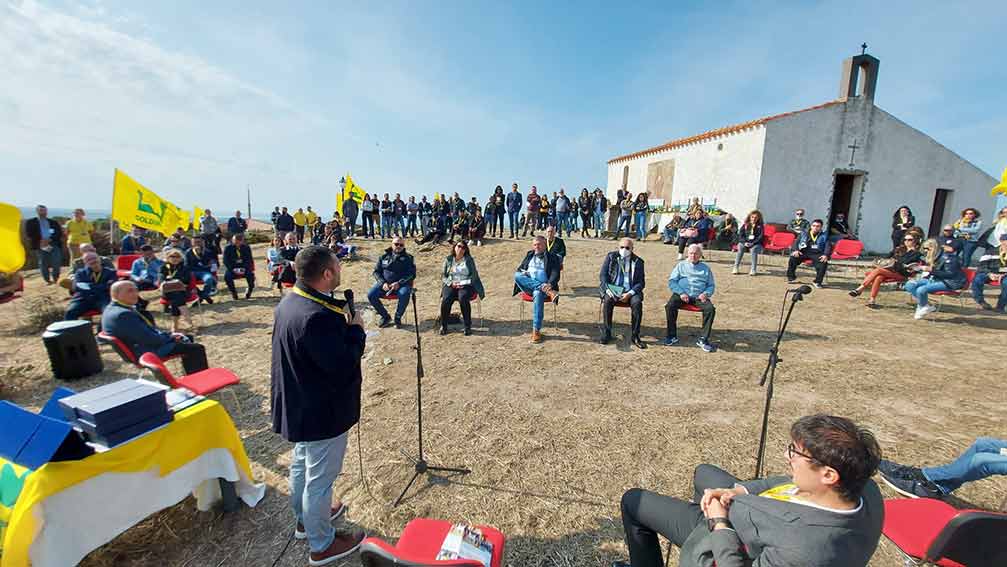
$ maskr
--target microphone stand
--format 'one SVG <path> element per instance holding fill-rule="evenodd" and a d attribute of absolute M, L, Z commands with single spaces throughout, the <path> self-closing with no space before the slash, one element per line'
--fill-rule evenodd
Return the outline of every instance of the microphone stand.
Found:
<path fill-rule="evenodd" d="M 456 468 L 430 465 L 425 459 L 423 447 L 423 432 L 422 393 L 422 380 L 424 374 L 422 359 L 421 343 L 418 320 L 418 311 L 416 301 L 416 293 L 413 289 L 411 298 L 414 315 L 414 323 L 416 339 L 415 349 L 417 356 L 417 421 L 418 443 L 418 456 L 414 463 L 414 474 L 401 493 L 393 503 L 393 507 L 397 507 L 409 489 L 418 477 L 431 471 L 448 472 L 467 474 L 472 471 L 467 468 Z"/>
<path fill-rule="evenodd" d="M 777 337 L 774 345 L 770 350 L 768 362 L 758 386 L 766 385 L 766 395 L 759 443 L 754 478 L 761 478 L 763 469 L 770 407 L 774 391 L 774 382 L 776 367 L 782 360 L 778 355 L 781 342 L 791 315 L 797 303 L 803 300 L 804 290 L 787 290 L 784 299 L 784 306 L 788 296 L 792 294 L 790 305 L 785 317 L 779 322 Z M 781 307 L 781 317 L 784 315 Z"/>

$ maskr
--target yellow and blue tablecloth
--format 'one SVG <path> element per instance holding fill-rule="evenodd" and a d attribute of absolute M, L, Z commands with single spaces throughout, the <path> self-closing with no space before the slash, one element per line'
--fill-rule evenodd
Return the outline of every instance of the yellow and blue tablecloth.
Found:
<path fill-rule="evenodd" d="M 169 425 L 109 450 L 77 461 L 50 462 L 32 471 L 0 458 L 0 567 L 21 567 L 30 563 L 35 567 L 76 564 L 87 554 L 154 512 L 175 504 L 190 494 L 196 495 L 198 509 L 206 510 L 219 495 L 218 477 L 234 482 L 238 496 L 249 506 L 255 506 L 264 494 L 264 486 L 253 482 L 249 461 L 236 428 L 224 408 L 215 401 L 205 400 L 178 413 Z"/>

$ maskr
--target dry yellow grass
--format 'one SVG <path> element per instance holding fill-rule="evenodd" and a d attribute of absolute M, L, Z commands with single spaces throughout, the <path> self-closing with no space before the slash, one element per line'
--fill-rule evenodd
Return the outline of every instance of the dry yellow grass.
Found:
<path fill-rule="evenodd" d="M 771 346 L 784 287 L 780 257 L 758 277 L 730 276 L 727 252 L 710 253 L 718 284 L 714 355 L 693 346 L 700 318 L 687 312 L 679 318 L 683 347 L 662 348 L 667 275 L 675 263 L 673 249 L 656 242 L 639 243 L 637 251 L 647 262 L 644 338 L 651 347 L 642 353 L 628 345 L 628 313 L 617 310 L 614 345 L 597 345 L 597 275 L 602 257 L 615 243 L 571 238 L 556 325 L 549 307 L 543 345 L 529 344 L 529 323 L 518 321 L 519 302 L 511 297 L 512 272 L 528 247 L 527 242 L 495 241 L 473 251 L 488 292 L 482 311 L 487 326 L 464 338 L 459 329 L 444 338 L 433 332 L 439 298 L 438 271 L 448 248 L 418 254 L 420 323 L 424 343 L 426 444 L 431 463 L 471 466 L 473 474 L 420 480 L 397 510 L 389 505 L 413 472 L 408 455 L 415 451 L 415 368 L 411 313 L 405 330 L 387 329 L 369 341 L 365 375 L 362 430 L 365 473 L 372 497 L 361 482 L 355 431 L 335 493 L 351 505 L 349 518 L 369 534 L 393 540 L 410 519 L 421 516 L 495 525 L 508 536 L 506 564 L 515 567 L 600 566 L 625 556 L 618 503 L 624 489 L 641 486 L 679 496 L 690 495 L 692 467 L 708 461 L 748 478 L 753 469 L 764 391 L 756 385 Z M 998 371 L 1007 321 L 952 304 L 928 320 L 914 321 L 904 292 L 884 292 L 880 311 L 870 311 L 844 293 L 853 285 L 852 275 L 830 273 L 830 289 L 816 290 L 795 312 L 782 350 L 768 446 L 768 471 L 782 474 L 787 427 L 797 417 L 818 411 L 844 415 L 873 428 L 889 458 L 930 465 L 952 459 L 978 435 L 1005 435 L 1005 396 Z M 191 498 L 149 518 L 88 556 L 84 565 L 271 565 L 292 531 L 285 478 L 290 446 L 271 431 L 269 416 L 270 331 L 277 294 L 264 290 L 265 274 L 259 272 L 260 287 L 252 300 L 235 302 L 221 294 L 219 304 L 203 308 L 204 322 L 197 339 L 206 344 L 211 364 L 232 368 L 239 376 L 240 414 L 228 395 L 222 397 L 242 435 L 257 478 L 269 486 L 260 506 L 230 514 L 196 512 Z M 5 398 L 37 408 L 58 383 L 52 380 L 38 335 L 25 336 L 5 316 L 0 344 Z M 960 505 L 996 508 L 1007 493 L 1007 479 L 999 477 L 967 485 L 956 494 Z M 363 299 L 376 255 L 388 242 L 364 243 L 363 260 L 345 265 L 344 280 Z M 136 371 L 106 351 L 104 373 L 69 385 L 84 389 Z M 294 541 L 277 564 L 290 566 L 306 564 L 306 544 Z M 893 565 L 897 560 L 893 546 L 883 540 L 871 565 Z M 46 294 L 59 303 L 62 295 L 31 276 L 26 294 Z M 355 557 L 341 565 L 360 565 Z"/>

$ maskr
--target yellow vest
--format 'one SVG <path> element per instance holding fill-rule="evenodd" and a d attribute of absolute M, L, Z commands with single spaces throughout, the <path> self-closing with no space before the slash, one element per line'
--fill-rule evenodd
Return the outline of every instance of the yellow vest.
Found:
<path fill-rule="evenodd" d="M 93 224 L 86 219 L 79 221 L 71 219 L 66 225 L 68 235 L 67 242 L 70 244 L 75 244 L 92 243 L 90 234 L 94 229 Z"/>
<path fill-rule="evenodd" d="M 313 211 L 311 211 L 306 214 L 307 225 L 315 225 L 318 220 L 318 215 Z"/>
<path fill-rule="evenodd" d="M 306 225 L 306 216 L 301 212 L 295 212 L 293 215 L 295 225 L 302 226 Z"/>

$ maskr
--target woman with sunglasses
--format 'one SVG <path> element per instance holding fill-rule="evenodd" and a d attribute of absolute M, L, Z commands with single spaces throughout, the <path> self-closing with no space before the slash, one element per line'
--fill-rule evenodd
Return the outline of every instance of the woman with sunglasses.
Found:
<path fill-rule="evenodd" d="M 967 268 L 970 264 L 972 256 L 975 250 L 979 245 L 979 238 L 982 222 L 980 219 L 981 214 L 977 209 L 970 207 L 963 210 L 961 214 L 961 218 L 953 224 L 954 230 L 954 236 L 962 242 L 961 252 L 963 268 Z"/>
<path fill-rule="evenodd" d="M 903 205 L 896 210 L 893 214 L 892 223 L 892 233 L 893 253 L 892 257 L 894 257 L 894 251 L 904 243 L 903 239 L 907 231 L 915 225 L 915 218 L 910 209 L 907 205 Z"/>
<path fill-rule="evenodd" d="M 874 309 L 878 308 L 876 298 L 879 293 L 881 284 L 889 282 L 905 282 L 912 275 L 919 271 L 921 263 L 923 259 L 919 241 L 916 235 L 907 233 L 903 238 L 903 244 L 896 248 L 893 253 L 892 258 L 888 259 L 876 268 L 867 273 L 861 285 L 848 293 L 854 298 L 870 287 L 870 296 L 866 307 Z"/>
<path fill-rule="evenodd" d="M 927 258 L 927 267 L 924 267 L 923 278 L 906 283 L 905 290 L 916 299 L 917 307 L 913 318 L 919 320 L 938 309 L 928 304 L 928 294 L 938 291 L 951 291 L 960 290 L 965 286 L 966 278 L 962 263 L 953 245 L 948 243 L 939 244 L 935 241 L 928 241 L 925 247 L 928 251 Z"/>
<path fill-rule="evenodd" d="M 446 335 L 448 331 L 447 322 L 454 302 L 458 301 L 462 314 L 465 336 L 471 335 L 471 301 L 476 294 L 480 300 L 485 297 L 485 291 L 477 270 L 475 262 L 470 254 L 468 244 L 464 241 L 459 241 L 452 247 L 452 253 L 445 258 L 442 270 L 442 297 L 440 309 L 441 335 Z"/>

